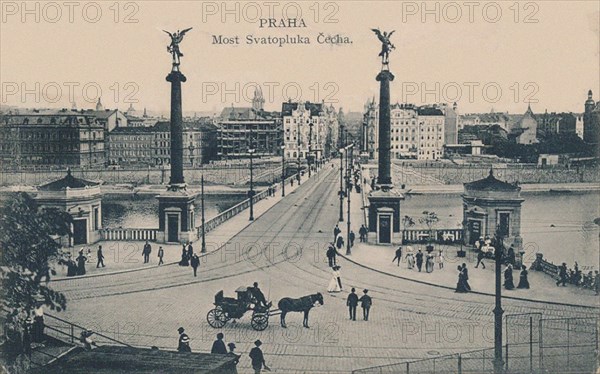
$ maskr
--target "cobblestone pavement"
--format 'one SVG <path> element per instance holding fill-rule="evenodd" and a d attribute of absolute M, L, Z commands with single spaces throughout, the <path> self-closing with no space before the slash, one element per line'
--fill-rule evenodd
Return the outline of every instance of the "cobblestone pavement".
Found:
<path fill-rule="evenodd" d="M 331 276 L 324 254 L 327 243 L 332 240 L 332 229 L 338 219 L 338 169 L 328 165 L 321 173 L 309 180 L 304 179 L 301 186 L 204 259 L 196 279 L 190 269 L 172 265 L 142 271 L 68 280 L 51 283 L 52 287 L 65 293 L 69 301 L 68 309 L 59 316 L 133 345 L 175 349 L 177 340 L 177 327 L 183 326 L 192 339 L 191 346 L 194 351 L 209 351 L 216 332 L 223 331 L 227 342 L 234 341 L 243 356 L 239 365 L 240 373 L 251 372 L 247 355 L 255 339 L 260 338 L 268 365 L 277 373 L 323 373 L 348 372 L 353 369 L 493 346 L 493 297 L 470 294 L 455 295 L 452 291 L 400 279 L 379 273 L 338 258 L 342 271 L 343 293 L 332 294 L 325 292 Z M 206 322 L 206 314 L 213 306 L 214 294 L 223 289 L 226 296 L 233 296 L 236 288 L 250 285 L 258 281 L 265 295 L 276 304 L 283 296 L 298 297 L 318 292 L 324 294 L 324 305 L 310 311 L 310 329 L 301 328 L 302 314 L 290 313 L 287 317 L 288 329 L 280 328 L 278 316 L 272 316 L 266 331 L 256 332 L 250 326 L 250 312 L 235 323 L 230 322 L 221 330 L 212 329 Z M 522 301 L 506 300 L 503 305 L 506 313 L 543 312 L 545 316 L 594 316 L 598 313 L 591 309 Z M 357 321 L 350 321 L 345 303 L 347 291 L 355 286 L 361 295 L 362 288 L 368 288 L 374 302 L 369 321 L 362 321 L 360 308 Z"/>

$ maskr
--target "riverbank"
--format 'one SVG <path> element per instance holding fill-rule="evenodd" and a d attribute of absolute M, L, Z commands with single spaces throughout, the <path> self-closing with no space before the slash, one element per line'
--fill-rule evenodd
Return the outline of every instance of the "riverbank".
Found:
<path fill-rule="evenodd" d="M 600 184 L 594 183 L 542 183 L 538 184 L 520 184 L 522 194 L 523 193 L 527 193 L 548 192 L 560 194 L 562 193 L 579 192 L 600 191 Z M 410 191 L 410 193 L 431 194 L 459 194 L 464 192 L 464 187 L 462 184 L 446 185 L 406 185 L 406 191 Z"/>

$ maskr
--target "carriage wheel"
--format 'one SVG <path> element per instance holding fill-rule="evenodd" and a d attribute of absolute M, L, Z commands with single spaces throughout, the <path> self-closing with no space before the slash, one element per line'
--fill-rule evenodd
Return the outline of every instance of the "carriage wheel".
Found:
<path fill-rule="evenodd" d="M 252 316 L 251 325 L 254 330 L 258 331 L 262 331 L 266 329 L 268 325 L 268 315 L 264 314 L 256 314 Z"/>
<path fill-rule="evenodd" d="M 223 311 L 219 308 L 214 308 L 216 309 L 211 309 L 207 314 L 207 321 L 211 327 L 216 328 L 222 328 L 226 323 L 227 319 Z"/>

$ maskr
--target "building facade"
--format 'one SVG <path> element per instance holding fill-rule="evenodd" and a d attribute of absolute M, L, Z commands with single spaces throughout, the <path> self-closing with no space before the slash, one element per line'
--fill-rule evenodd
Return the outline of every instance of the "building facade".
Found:
<path fill-rule="evenodd" d="M 17 167 L 53 166 L 60 167 L 100 167 L 105 165 L 105 135 L 103 126 L 96 117 L 85 112 L 62 109 L 63 110 L 36 110 L 19 113 L 10 113 L 3 115 L 0 119 L 0 159 L 4 165 L 11 165 Z"/>
<path fill-rule="evenodd" d="M 396 104 L 391 105 L 390 109 L 391 121 L 391 146 L 392 158 L 401 159 L 406 158 L 424 160 L 437 160 L 443 157 L 443 153 L 446 136 L 445 129 L 445 124 L 447 117 L 442 109 L 438 105 L 418 107 L 411 104 Z M 369 158 L 376 159 L 378 151 L 378 106 L 373 99 L 367 102 L 363 119 L 363 138 L 361 142 Z"/>
<path fill-rule="evenodd" d="M 263 106 L 265 101 L 261 89 L 256 89 L 254 95 L 251 107 L 225 107 L 215 122 L 217 129 L 217 156 L 222 159 L 239 158 L 249 157 L 249 149 L 255 149 L 254 155 L 259 157 L 281 154 L 281 121 L 278 113 L 265 111 Z"/>
<path fill-rule="evenodd" d="M 340 135 L 338 127 L 339 113 L 336 116 L 334 107 L 327 107 L 322 103 L 300 102 L 286 102 L 282 104 L 283 140 L 285 147 L 285 156 L 291 159 L 298 159 L 305 160 L 309 155 L 318 160 L 326 155 L 326 151 L 330 152 L 339 146 L 339 141 Z"/>
<path fill-rule="evenodd" d="M 512 127 L 511 132 L 511 136 L 514 137 L 516 144 L 533 144 L 537 143 L 537 130 L 538 122 L 535 116 L 532 111 L 530 106 L 528 106 L 527 110 L 521 119 Z"/>
<path fill-rule="evenodd" d="M 109 143 L 111 144 L 109 152 L 109 163 L 114 165 L 157 166 L 170 164 L 170 123 L 166 121 L 159 121 L 153 127 L 125 127 L 117 128 L 109 134 Z M 207 121 L 199 121 L 195 122 L 184 122 L 183 129 L 184 167 L 194 167 L 206 163 L 215 158 L 216 150 L 216 127 Z"/>

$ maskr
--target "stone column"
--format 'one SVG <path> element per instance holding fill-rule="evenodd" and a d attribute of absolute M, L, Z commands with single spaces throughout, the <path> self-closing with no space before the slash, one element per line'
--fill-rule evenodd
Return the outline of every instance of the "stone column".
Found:
<path fill-rule="evenodd" d="M 173 70 L 165 79 L 171 83 L 171 104 L 170 119 L 171 153 L 170 157 L 171 161 L 170 170 L 171 174 L 169 184 L 171 189 L 176 189 L 185 186 L 183 171 L 183 128 L 182 105 L 182 96 L 181 83 L 186 81 L 186 77 L 178 70 Z"/>
<path fill-rule="evenodd" d="M 376 80 L 380 82 L 379 118 L 379 148 L 378 171 L 378 185 L 382 186 L 382 189 L 388 189 L 392 187 L 391 170 L 391 161 L 390 157 L 391 139 L 390 128 L 391 130 L 390 117 L 390 81 L 393 81 L 394 76 L 389 70 L 383 70 L 377 75 Z"/>

